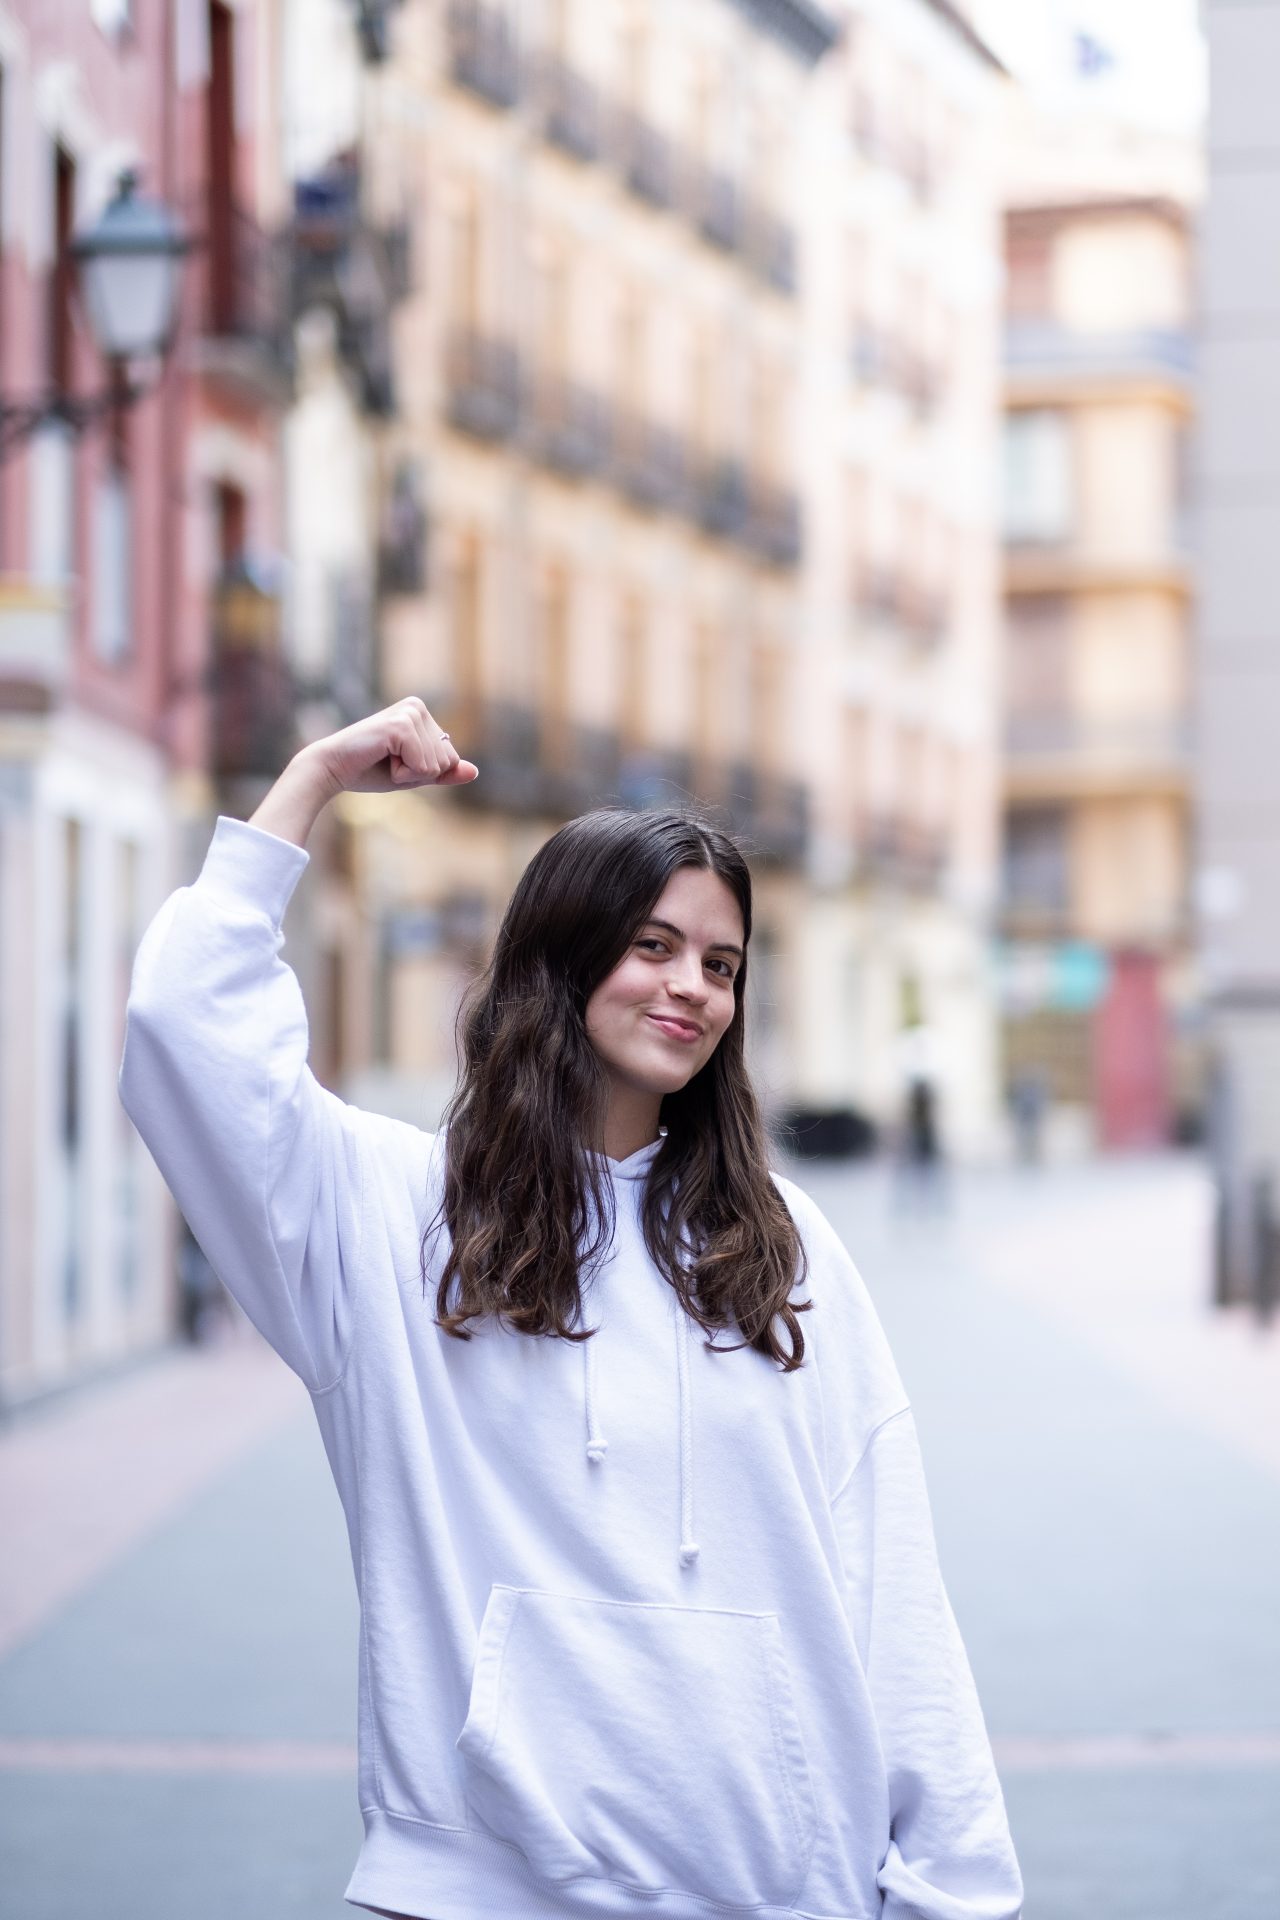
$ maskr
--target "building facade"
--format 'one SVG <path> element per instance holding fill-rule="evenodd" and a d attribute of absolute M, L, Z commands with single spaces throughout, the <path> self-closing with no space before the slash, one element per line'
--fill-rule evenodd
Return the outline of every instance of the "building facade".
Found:
<path fill-rule="evenodd" d="M 917 0 L 843 8 L 841 44 L 823 71 L 806 212 L 807 297 L 805 456 L 807 541 L 802 645 L 803 731 L 813 802 L 808 899 L 790 993 L 797 1029 L 792 1059 L 806 1103 L 850 1102 L 884 1126 L 901 1123 L 908 1077 L 926 1072 L 934 1085 L 944 1146 L 966 1156 L 991 1152 L 999 1134 L 991 956 L 997 873 L 999 552 L 997 480 L 1000 301 L 999 169 L 1006 78 L 956 8 Z"/>
<path fill-rule="evenodd" d="M 1012 206 L 1006 218 L 1005 501 L 1004 1057 L 1007 1090 L 1048 1103 L 1060 1135 L 1080 1146 L 1156 1146 L 1192 1126 L 1201 1098 L 1198 989 L 1190 926 L 1192 594 L 1189 509 L 1194 393 L 1191 331 L 1192 221 L 1187 203 L 1165 196 L 1100 193 Z"/>
<path fill-rule="evenodd" d="M 1274 718 L 1280 693 L 1280 446 L 1273 422 L 1280 381 L 1280 281 L 1271 249 L 1260 243 L 1280 199 L 1280 170 L 1268 81 L 1280 52 L 1280 5 L 1272 0 L 1249 6 L 1209 0 L 1202 11 L 1210 52 L 1209 188 L 1198 290 L 1205 386 L 1197 510 L 1199 593 L 1197 668 L 1200 932 L 1214 1065 L 1213 1142 L 1224 1197 L 1221 1286 L 1224 1294 L 1276 1299 L 1276 1210 L 1280 1179 L 1280 920 L 1280 768 L 1274 748 Z"/>
<path fill-rule="evenodd" d="M 49 400 L 51 417 L 30 440 L 6 439 L 0 485 L 0 1139 L 0 1399 L 12 1402 L 166 1338 L 175 1319 L 176 1226 L 155 1171 L 118 1104 L 116 1082 L 131 958 L 149 915 L 196 855 L 183 823 L 207 820 L 220 708 L 208 675 L 217 617 L 216 580 L 253 553 L 279 551 L 278 423 L 282 387 L 271 305 L 275 262 L 262 237 L 271 207 L 261 101 L 254 90 L 266 18 L 253 4 L 201 0 L 137 9 L 110 1 L 58 9 L 12 0 L 0 7 L 0 81 L 4 120 L 0 281 L 0 390 L 7 402 Z M 78 436 L 57 414 L 57 404 L 104 390 L 107 378 L 75 300 L 71 239 L 102 207 L 126 167 L 203 241 L 188 263 L 175 352 L 138 405 Z"/>
<path fill-rule="evenodd" d="M 481 774 L 466 790 L 342 803 L 365 913 L 366 946 L 349 956 L 347 1085 L 432 1126 L 454 1079 L 453 1021 L 460 998 L 528 856 L 561 821 L 593 804 L 703 800 L 741 831 L 758 856 L 757 1064 L 776 1098 L 786 1074 L 776 980 L 802 911 L 808 798 L 798 697 L 803 578 L 798 405 L 803 328 L 796 229 L 805 102 L 813 69 L 830 45 L 833 26 L 811 5 L 556 3 L 510 7 L 461 3 L 403 10 L 393 18 L 394 171 L 414 184 L 416 286 L 396 320 L 402 410 L 391 436 L 389 516 L 430 530 L 416 564 L 390 566 L 382 612 L 382 694 L 419 692 Z"/>

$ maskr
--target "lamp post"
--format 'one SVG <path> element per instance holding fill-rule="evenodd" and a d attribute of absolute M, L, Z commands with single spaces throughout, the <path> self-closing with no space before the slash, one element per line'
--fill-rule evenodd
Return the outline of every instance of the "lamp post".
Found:
<path fill-rule="evenodd" d="M 100 417 L 134 403 L 146 389 L 129 381 L 129 363 L 164 358 L 172 344 L 177 317 L 182 261 L 191 244 L 177 219 L 163 203 L 137 195 L 137 175 L 130 170 L 120 176 L 115 195 L 96 222 L 72 241 L 71 252 L 77 266 L 80 291 L 94 338 L 112 372 L 103 391 L 86 395 L 55 392 L 34 401 L 13 402 L 0 398 L 0 461 L 54 417 L 79 433 Z"/>

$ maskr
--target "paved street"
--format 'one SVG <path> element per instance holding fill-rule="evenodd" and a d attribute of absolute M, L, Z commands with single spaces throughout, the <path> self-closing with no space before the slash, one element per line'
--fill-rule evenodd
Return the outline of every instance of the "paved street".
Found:
<path fill-rule="evenodd" d="M 845 1236 L 875 1296 L 918 1417 L 946 1581 L 977 1673 L 1028 1888 L 1027 1920 L 1269 1920 L 1280 1908 L 1280 1331 L 1207 1310 L 1208 1188 L 1196 1161 L 1174 1158 L 1080 1170 L 971 1176 L 937 1216 L 899 1205 L 883 1173 L 827 1168 L 800 1173 Z M 0 1438 L 0 1499 L 7 1550 L 0 1571 L 0 1875 L 5 1910 L 26 1919 L 336 1920 L 360 1835 L 353 1780 L 355 1602 L 340 1514 L 303 1388 L 250 1337 L 198 1355 L 178 1354 L 30 1414 Z"/>

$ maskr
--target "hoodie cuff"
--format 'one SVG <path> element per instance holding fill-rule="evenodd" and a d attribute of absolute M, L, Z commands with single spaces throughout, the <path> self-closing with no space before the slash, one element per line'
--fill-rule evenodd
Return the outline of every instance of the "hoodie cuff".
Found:
<path fill-rule="evenodd" d="M 307 850 L 266 831 L 228 816 L 219 815 L 197 884 L 240 902 L 247 902 L 265 913 L 275 928 L 279 929 L 290 898 L 311 857 Z"/>

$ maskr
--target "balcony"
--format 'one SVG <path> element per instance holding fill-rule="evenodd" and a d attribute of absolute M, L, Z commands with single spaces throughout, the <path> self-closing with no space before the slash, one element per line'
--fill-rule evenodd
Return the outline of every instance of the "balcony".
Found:
<path fill-rule="evenodd" d="M 480 0 L 453 0 L 448 15 L 449 71 L 454 82 L 501 110 L 514 107 L 520 96 L 520 63 L 512 22 L 502 7 L 482 4 Z"/>
<path fill-rule="evenodd" d="M 718 537 L 736 538 L 746 528 L 749 510 L 748 484 L 745 468 L 733 459 L 719 459 L 707 463 L 699 476 L 695 504 L 695 518 L 704 531 Z"/>
<path fill-rule="evenodd" d="M 1176 541 L 1174 527 L 1165 543 L 1153 542 L 1145 549 L 1135 546 L 1126 550 L 1104 546 L 1078 529 L 1064 525 L 1057 537 L 1005 533 L 1004 580 L 1006 595 L 1068 593 L 1080 590 L 1152 589 L 1186 600 L 1194 589 L 1194 575 L 1189 555 Z"/>
<path fill-rule="evenodd" d="M 711 244 L 725 251 L 732 251 L 738 246 L 742 229 L 740 199 L 736 184 L 728 174 L 694 162 L 689 169 L 688 210 L 703 237 Z"/>
<path fill-rule="evenodd" d="M 910 891 L 936 892 L 944 876 L 949 859 L 948 836 L 945 828 L 925 826 L 902 815 L 893 813 L 871 816 L 858 844 L 859 868 L 867 877 Z"/>
<path fill-rule="evenodd" d="M 22 577 L 0 578 L 0 713 L 42 713 L 57 705 L 68 684 L 71 670 L 71 625 L 68 595 L 61 588 L 42 586 Z"/>
<path fill-rule="evenodd" d="M 794 492 L 752 479 L 747 487 L 747 511 L 741 534 L 743 544 L 767 563 L 778 566 L 795 566 L 800 559 L 802 547 L 800 505 Z"/>
<path fill-rule="evenodd" d="M 578 160 L 589 162 L 598 159 L 602 146 L 601 107 L 597 90 L 588 80 L 557 55 L 547 53 L 540 58 L 537 71 L 537 94 L 542 134 L 547 141 Z"/>
<path fill-rule="evenodd" d="M 522 417 L 521 440 L 531 456 L 552 469 L 574 479 L 600 474 L 605 468 L 609 442 L 608 409 L 600 396 L 556 374 L 545 370 L 535 375 L 528 405 Z"/>
<path fill-rule="evenodd" d="M 395 408 L 391 330 L 393 307 L 410 290 L 409 233 L 405 224 L 378 229 L 364 219 L 361 208 L 361 183 L 358 165 L 343 160 L 294 185 L 294 215 L 289 233 L 292 282 L 290 312 L 295 316 L 314 306 L 326 307 L 335 317 L 339 354 L 355 377 L 364 411 L 376 416 L 388 416 Z"/>
<path fill-rule="evenodd" d="M 1006 716 L 1004 741 L 1008 779 L 1019 787 L 1080 788 L 1102 783 L 1107 786 L 1169 782 L 1179 786 L 1189 779 L 1192 745 L 1190 717 L 1186 712 L 1124 715 L 1083 715 L 1061 710 L 1011 712 Z"/>
<path fill-rule="evenodd" d="M 210 683 L 211 705 L 210 772 L 219 780 L 274 780 L 299 746 L 295 722 L 295 684 L 281 644 L 279 600 L 257 586 L 243 569 L 227 573 L 214 588 Z"/>
<path fill-rule="evenodd" d="M 753 763 L 734 762 L 728 770 L 728 809 L 734 833 L 741 837 L 752 860 L 761 864 L 791 866 L 803 859 L 807 843 L 808 799 L 803 783 L 760 771 Z"/>
<path fill-rule="evenodd" d="M 657 807 L 679 807 L 688 803 L 693 794 L 694 775 L 691 756 L 682 750 L 644 746 L 633 746 L 623 750 L 619 766 L 618 784 L 620 800 L 631 808 Z"/>
<path fill-rule="evenodd" d="M 671 206 L 674 198 L 674 167 L 671 143 L 661 132 L 642 116 L 628 109 L 618 109 L 615 116 L 613 143 L 617 164 L 628 190 L 636 197 L 657 208 L 664 209 Z"/>
<path fill-rule="evenodd" d="M 447 349 L 446 380 L 448 392 L 448 416 L 452 425 L 477 438 L 493 442 L 512 439 L 519 425 L 521 396 L 518 355 L 511 341 L 484 335 L 469 329 L 460 329 L 451 337 Z"/>
<path fill-rule="evenodd" d="M 796 247 L 794 230 L 770 210 L 748 199 L 744 204 L 742 222 L 742 251 L 747 262 L 758 275 L 780 292 L 791 295 L 796 289 Z"/>
<path fill-rule="evenodd" d="M 205 311 L 195 358 L 201 371 L 255 402 L 285 403 L 289 390 L 288 352 L 291 311 L 291 250 L 285 237 L 270 234 L 243 210 L 229 203 L 209 206 L 205 282 Z"/>
<path fill-rule="evenodd" d="M 1087 332 L 1047 322 L 1018 322 L 1005 331 L 1004 356 L 1006 376 L 1020 384 L 1055 383 L 1160 381 L 1188 392 L 1195 370 L 1194 342 L 1184 329 L 1140 329 L 1100 332 Z"/>
<path fill-rule="evenodd" d="M 684 447 L 678 436 L 637 413 L 620 411 L 614 417 L 609 469 L 612 481 L 634 505 L 649 510 L 681 511 L 687 498 L 688 479 Z"/>

